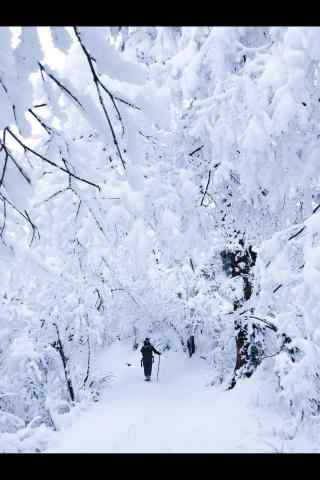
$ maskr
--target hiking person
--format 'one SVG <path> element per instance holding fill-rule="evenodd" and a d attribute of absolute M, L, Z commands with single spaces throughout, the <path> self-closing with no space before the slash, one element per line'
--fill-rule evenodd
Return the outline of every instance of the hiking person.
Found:
<path fill-rule="evenodd" d="M 160 356 L 162 354 L 161 353 L 157 351 L 151 343 L 149 338 L 145 338 L 144 343 L 140 351 L 141 351 L 142 357 L 141 362 L 141 366 L 143 365 L 144 369 L 145 379 L 145 381 L 150 381 L 151 377 L 152 368 L 152 364 L 154 360 L 153 353 L 155 353 Z"/>
<path fill-rule="evenodd" d="M 187 341 L 187 346 L 189 354 L 189 358 L 190 357 L 195 353 L 195 346 L 194 335 L 190 335 L 190 336 Z"/>

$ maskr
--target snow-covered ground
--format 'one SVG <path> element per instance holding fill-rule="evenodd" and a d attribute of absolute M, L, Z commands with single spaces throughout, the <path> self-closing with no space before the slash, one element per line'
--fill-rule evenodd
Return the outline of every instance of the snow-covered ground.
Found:
<path fill-rule="evenodd" d="M 155 382 L 158 357 L 156 357 L 153 372 L 153 382 L 144 382 L 143 370 L 140 366 L 140 353 L 131 351 L 128 345 L 120 343 L 112 346 L 101 359 L 99 368 L 113 372 L 114 380 L 106 390 L 102 399 L 88 411 L 79 416 L 70 427 L 64 429 L 55 436 L 55 442 L 46 452 L 269 452 L 274 451 L 274 445 L 264 441 L 263 424 L 259 411 L 249 400 L 251 388 L 239 388 L 226 392 L 224 388 L 210 386 L 210 371 L 205 361 L 194 355 L 191 359 L 178 352 L 165 352 L 161 357 L 159 382 Z M 266 419 L 269 429 L 275 419 Z M 132 367 L 125 364 L 131 363 Z"/>

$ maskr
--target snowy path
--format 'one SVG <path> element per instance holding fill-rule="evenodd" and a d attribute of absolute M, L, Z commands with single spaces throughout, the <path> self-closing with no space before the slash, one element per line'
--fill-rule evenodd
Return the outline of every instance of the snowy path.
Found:
<path fill-rule="evenodd" d="M 116 345 L 111 348 L 104 357 L 104 361 L 116 377 L 99 402 L 74 422 L 72 426 L 58 433 L 56 445 L 46 452 L 218 452 L 264 452 L 272 450 L 261 438 L 261 424 L 254 408 L 250 408 L 236 390 L 226 392 L 218 388 L 208 387 L 210 373 L 204 361 L 195 355 L 191 359 L 172 351 L 161 356 L 159 383 L 156 383 L 156 368 L 158 357 L 156 357 L 153 372 L 153 383 L 143 382 L 143 374 L 139 364 L 139 352 L 129 352 L 125 345 Z M 130 367 L 126 366 L 126 362 L 133 363 Z"/>

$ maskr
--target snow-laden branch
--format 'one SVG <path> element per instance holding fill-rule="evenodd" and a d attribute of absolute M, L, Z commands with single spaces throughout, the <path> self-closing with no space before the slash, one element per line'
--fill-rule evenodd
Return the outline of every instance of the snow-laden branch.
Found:
<path fill-rule="evenodd" d="M 97 92 L 99 101 L 108 123 L 116 149 L 122 164 L 123 168 L 126 169 L 125 161 L 122 155 L 117 137 L 103 99 L 101 88 L 108 94 L 111 101 L 115 109 L 122 127 L 124 133 L 124 128 L 120 112 L 116 105 L 114 97 L 104 84 L 102 83 L 97 74 L 93 64 L 93 58 L 88 51 L 83 42 L 79 31 L 77 27 L 74 27 L 74 31 L 76 36 L 88 62 L 90 69 Z"/>

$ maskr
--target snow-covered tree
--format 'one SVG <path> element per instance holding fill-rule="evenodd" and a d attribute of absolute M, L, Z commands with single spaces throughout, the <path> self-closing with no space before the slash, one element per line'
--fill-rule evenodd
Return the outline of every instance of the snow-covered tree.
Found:
<path fill-rule="evenodd" d="M 278 394 L 279 408 L 299 421 L 319 412 L 319 330 L 317 316 L 320 301 L 316 291 L 319 267 L 319 174 L 317 170 L 319 106 L 318 28 L 206 27 L 50 27 L 51 40 L 65 62 L 57 68 L 49 62 L 40 29 L 25 26 L 18 33 L 3 26 L 0 30 L 0 171 L 1 303 L 1 407 L 8 415 L 8 425 L 31 421 L 38 415 L 52 427 L 55 407 L 63 402 L 73 403 L 96 394 L 104 380 L 95 377 L 94 361 L 100 351 L 118 338 L 130 338 L 135 349 L 145 335 L 152 335 L 163 348 L 186 351 L 187 339 L 193 334 L 197 349 L 212 366 L 212 382 L 232 386 L 244 375 L 255 376 L 257 383 L 269 378 L 268 388 Z"/>

